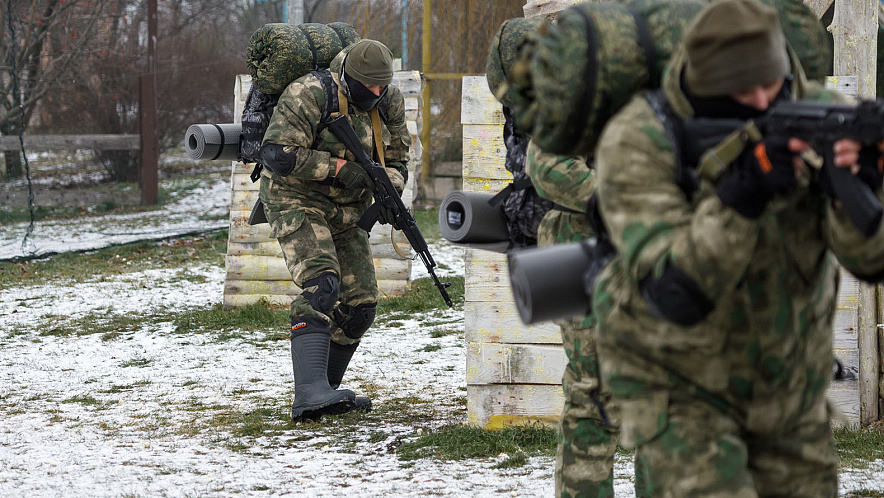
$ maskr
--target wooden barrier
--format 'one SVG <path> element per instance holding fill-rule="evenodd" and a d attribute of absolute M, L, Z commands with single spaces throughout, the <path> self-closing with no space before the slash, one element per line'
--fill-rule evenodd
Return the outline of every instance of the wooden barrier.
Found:
<path fill-rule="evenodd" d="M 141 150 L 140 135 L 136 134 L 96 134 L 94 135 L 23 135 L 24 149 L 32 151 L 89 149 L 106 150 Z M 0 141 L 0 150 L 18 150 L 21 146 L 18 136 L 1 136 Z"/>
<path fill-rule="evenodd" d="M 247 221 L 258 194 L 259 183 L 253 183 L 249 177 L 253 166 L 234 162 L 231 171 L 231 184 L 230 227 L 226 263 L 227 272 L 224 291 L 224 307 L 236 307 L 254 303 L 262 299 L 278 304 L 289 304 L 298 291 L 286 267 L 277 240 L 270 238 L 269 224 L 250 226 Z M 393 249 L 390 238 L 402 249 L 408 249 L 408 242 L 402 233 L 397 231 L 392 234 L 390 226 L 377 224 L 373 229 L 369 238 L 381 295 L 395 295 L 403 292 L 410 280 L 412 260 L 400 257 Z M 422 77 L 417 71 L 396 71 L 393 83 L 404 93 L 406 109 L 406 122 L 413 141 L 409 164 L 409 181 L 402 196 L 404 204 L 411 206 L 413 198 L 415 173 L 421 156 L 421 147 L 418 138 L 420 131 Z M 234 92 L 236 122 L 240 121 L 245 100 L 251 85 L 250 75 L 239 75 L 236 80 Z"/>

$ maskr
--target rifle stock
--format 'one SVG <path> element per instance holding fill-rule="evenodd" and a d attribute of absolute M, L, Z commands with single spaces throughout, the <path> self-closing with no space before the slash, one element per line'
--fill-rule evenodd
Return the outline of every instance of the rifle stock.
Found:
<path fill-rule="evenodd" d="M 395 225 L 404 233 L 412 248 L 421 259 L 446 304 L 452 308 L 453 303 L 446 290 L 450 283 L 444 283 L 439 280 L 434 270 L 437 265 L 429 251 L 427 244 L 413 216 L 405 206 L 383 166 L 373 161 L 363 148 L 352 126 L 345 116 L 340 116 L 328 121 L 328 129 L 343 143 L 369 175 L 375 184 L 374 195 L 375 203 L 369 210 L 366 217 L 360 220 L 359 226 L 368 232 L 377 219 L 377 215 L 381 207 L 387 208 L 393 213 Z"/>

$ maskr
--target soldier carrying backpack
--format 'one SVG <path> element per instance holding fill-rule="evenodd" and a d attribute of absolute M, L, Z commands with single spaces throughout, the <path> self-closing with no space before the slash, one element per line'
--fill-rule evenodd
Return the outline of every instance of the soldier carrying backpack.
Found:
<path fill-rule="evenodd" d="M 405 123 L 404 98 L 393 84 L 392 52 L 380 42 L 363 39 L 343 49 L 332 61 L 327 71 L 312 71 L 291 82 L 278 98 L 260 147 L 260 200 L 273 237 L 277 238 L 292 279 L 302 290 L 291 305 L 291 350 L 295 383 L 295 399 L 292 406 L 293 421 L 371 408 L 371 400 L 344 389 L 337 389 L 360 340 L 374 321 L 378 297 L 378 290 L 367 232 L 355 226 L 372 202 L 372 180 L 350 152 L 325 126 L 330 116 L 343 115 L 348 117 L 365 151 L 384 166 L 396 189 L 401 193 L 407 177 L 406 163 L 411 139 Z M 382 209 L 380 223 L 390 223 Z"/>

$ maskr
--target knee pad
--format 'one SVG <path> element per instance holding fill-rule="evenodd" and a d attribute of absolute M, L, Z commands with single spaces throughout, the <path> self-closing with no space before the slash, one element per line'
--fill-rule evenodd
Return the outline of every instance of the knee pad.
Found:
<path fill-rule="evenodd" d="M 310 289 L 315 286 L 317 290 L 304 290 L 302 294 L 313 308 L 313 309 L 326 315 L 330 314 L 338 300 L 340 292 L 340 282 L 339 278 L 335 273 L 329 272 L 324 272 L 318 276 L 304 282 L 302 289 Z"/>
<path fill-rule="evenodd" d="M 370 303 L 355 306 L 343 305 L 338 306 L 334 312 L 334 320 L 348 338 L 356 340 L 361 338 L 373 323 L 376 315 L 377 303 Z"/>

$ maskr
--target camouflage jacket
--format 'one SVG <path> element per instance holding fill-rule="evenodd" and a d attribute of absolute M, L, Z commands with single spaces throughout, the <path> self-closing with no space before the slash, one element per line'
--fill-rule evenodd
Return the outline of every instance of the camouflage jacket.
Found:
<path fill-rule="evenodd" d="M 556 243 L 575 242 L 594 235 L 585 216 L 588 201 L 596 187 L 596 181 L 591 167 L 582 157 L 562 156 L 543 152 L 532 139 L 528 146 L 526 165 L 526 172 L 539 195 L 559 205 L 579 212 L 575 213 L 560 210 L 555 208 L 546 213 L 538 228 L 538 245 L 545 246 Z"/>
<path fill-rule="evenodd" d="M 613 394 L 628 397 L 656 389 L 659 394 L 677 385 L 738 407 L 752 399 L 775 399 L 784 390 L 799 393 L 790 409 L 778 411 L 756 406 L 741 415 L 766 427 L 784 422 L 781 418 L 809 406 L 823 395 L 832 373 L 832 329 L 839 273 L 832 255 L 849 271 L 859 275 L 874 275 L 884 270 L 884 228 L 867 240 L 829 200 L 803 180 L 789 196 L 774 199 L 758 220 L 746 219 L 718 199 L 713 181 L 703 178 L 690 201 L 675 182 L 676 168 L 672 145 L 658 118 L 642 96 L 637 96 L 608 123 L 596 152 L 596 168 L 602 215 L 619 255 L 600 278 L 593 304 L 599 319 L 599 339 L 605 350 L 602 367 Z M 668 263 L 685 272 L 715 304 L 714 310 L 696 326 L 682 327 L 652 315 L 639 292 L 639 282 L 648 275 L 660 276 Z M 678 84 L 685 62 L 681 52 L 675 55 L 662 84 L 675 113 L 683 117 L 693 112 Z M 840 97 L 806 81 L 794 56 L 793 97 L 828 102 Z"/>
<path fill-rule="evenodd" d="M 355 223 L 372 202 L 372 194 L 368 189 L 350 190 L 316 183 L 334 176 L 337 158 L 355 161 L 353 154 L 326 128 L 316 135 L 326 103 L 325 92 L 320 81 L 312 74 L 307 74 L 289 84 L 280 97 L 264 136 L 264 143 L 273 143 L 285 146 L 287 152 L 295 151 L 296 157 L 294 171 L 284 178 L 264 168 L 262 172 L 260 196 L 272 229 L 272 237 L 278 237 L 285 234 L 288 226 L 284 218 L 293 211 L 307 209 L 330 202 L 340 208 L 336 215 L 344 226 Z M 386 119 L 381 123 L 386 170 L 395 186 L 403 187 L 403 177 L 411 143 L 410 135 L 406 127 L 404 98 L 398 88 L 390 84 L 385 98 L 389 100 Z M 360 111 L 350 105 L 349 118 L 366 151 L 377 160 L 374 146 L 369 113 Z M 340 87 L 343 61 L 349 51 L 346 47 L 332 62 L 329 68 L 335 83 Z"/>

